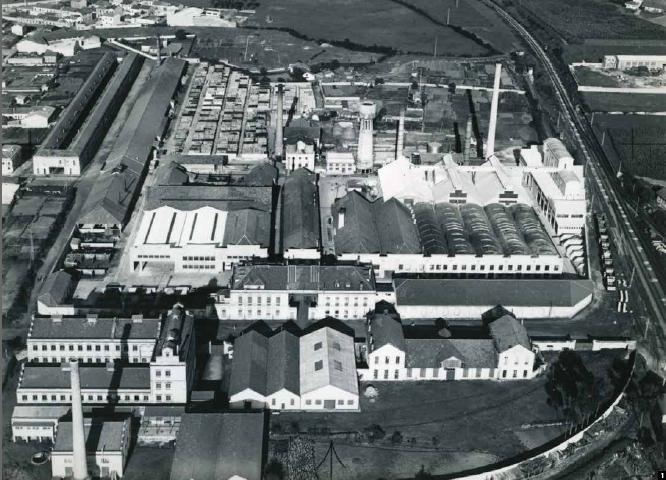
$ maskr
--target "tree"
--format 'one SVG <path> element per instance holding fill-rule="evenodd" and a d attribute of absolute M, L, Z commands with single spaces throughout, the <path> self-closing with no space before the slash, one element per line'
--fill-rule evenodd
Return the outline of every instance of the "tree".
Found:
<path fill-rule="evenodd" d="M 186 32 L 182 29 L 178 29 L 175 33 L 175 36 L 176 40 L 182 41 L 186 39 L 187 37 L 187 36 Z"/>
<path fill-rule="evenodd" d="M 401 444 L 403 440 L 403 436 L 402 435 L 399 431 L 395 430 L 391 437 L 391 443 L 396 444 L 394 445 Z"/>
<path fill-rule="evenodd" d="M 386 82 L 385 81 L 382 77 L 376 77 L 374 80 L 374 84 L 377 85 L 382 85 Z"/>
<path fill-rule="evenodd" d="M 282 463 L 275 458 L 271 458 L 265 468 L 265 480 L 283 480 L 285 476 L 284 467 Z"/>
<path fill-rule="evenodd" d="M 336 70 L 340 67 L 340 63 L 337 59 L 333 59 L 330 63 L 330 66 L 331 70 Z M 348 42 L 347 38 L 345 41 Z"/>

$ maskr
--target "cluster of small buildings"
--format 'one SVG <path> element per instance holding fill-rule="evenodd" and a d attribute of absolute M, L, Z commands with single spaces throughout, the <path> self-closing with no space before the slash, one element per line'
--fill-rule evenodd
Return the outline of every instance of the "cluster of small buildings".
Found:
<path fill-rule="evenodd" d="M 640 67 L 646 68 L 652 72 L 663 72 L 666 68 L 666 55 L 636 55 L 623 54 L 619 55 L 605 55 L 602 64 L 602 68 L 606 70 L 620 70 L 622 71 Z M 666 4 L 661 8 L 666 9 Z"/>

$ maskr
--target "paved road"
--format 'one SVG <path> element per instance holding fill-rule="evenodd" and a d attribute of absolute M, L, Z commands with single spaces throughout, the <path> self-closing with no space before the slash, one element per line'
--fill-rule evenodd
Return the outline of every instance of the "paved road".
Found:
<path fill-rule="evenodd" d="M 662 358 L 665 351 L 666 341 L 664 334 L 666 324 L 665 313 L 666 297 L 652 267 L 646 251 L 651 246 L 642 244 L 643 240 L 636 234 L 637 230 L 635 219 L 627 214 L 627 206 L 621 192 L 621 186 L 615 177 L 613 169 L 600 146 L 587 119 L 576 107 L 569 96 L 557 70 L 546 52 L 536 40 L 523 26 L 500 7 L 489 0 L 482 0 L 485 4 L 494 9 L 523 39 L 531 48 L 550 78 L 565 121 L 573 133 L 574 139 L 584 157 L 588 176 L 600 202 L 600 206 L 606 213 L 617 234 L 612 238 L 628 262 L 635 267 L 635 286 L 652 321 L 649 331 L 657 347 L 646 353 L 663 366 Z"/>

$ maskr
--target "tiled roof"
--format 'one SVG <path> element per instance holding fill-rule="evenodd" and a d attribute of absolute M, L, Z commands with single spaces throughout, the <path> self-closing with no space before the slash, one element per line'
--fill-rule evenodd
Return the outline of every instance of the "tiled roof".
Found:
<path fill-rule="evenodd" d="M 261 287 L 266 290 L 345 290 L 356 291 L 361 290 L 374 291 L 374 277 L 370 267 L 351 266 L 285 265 L 258 265 L 240 266 L 236 265 L 234 269 L 233 282 L 233 289 L 239 290 L 248 287 Z"/>
<path fill-rule="evenodd" d="M 250 389 L 262 395 L 266 395 L 268 340 L 264 335 L 254 330 L 249 330 L 236 339 L 234 343 L 234 355 L 230 380 L 229 395 L 232 396 L 245 390 Z"/>
<path fill-rule="evenodd" d="M 376 313 L 370 320 L 371 329 L 370 333 L 373 340 L 373 350 L 380 348 L 385 345 L 389 344 L 405 352 L 405 341 L 402 324 L 396 316 L 385 313 Z"/>
<path fill-rule="evenodd" d="M 150 389 L 150 369 L 148 365 L 127 367 L 115 366 L 115 370 L 107 370 L 106 366 L 83 366 L 79 368 L 82 389 L 109 389 L 112 385 L 114 389 Z M 26 365 L 23 372 L 23 378 L 20 384 L 20 388 L 29 389 L 67 389 L 71 387 L 69 370 L 63 370 L 60 366 L 40 365 Z"/>
<path fill-rule="evenodd" d="M 302 168 L 291 173 L 284 182 L 282 193 L 282 244 L 283 250 L 294 249 L 318 249 L 320 245 L 320 234 L 318 193 L 314 174 Z"/>
<path fill-rule="evenodd" d="M 267 382 L 266 393 L 269 395 L 279 391 L 285 389 L 297 395 L 300 394 L 299 377 L 299 337 L 286 330 L 281 331 L 270 337 L 269 341 L 267 361 Z"/>
<path fill-rule="evenodd" d="M 529 350 L 531 346 L 529 337 L 525 328 L 516 318 L 510 315 L 505 315 L 500 318 L 495 320 L 489 324 L 490 331 L 499 352 L 503 352 L 517 345 L 521 345 Z"/>
<path fill-rule="evenodd" d="M 464 368 L 495 368 L 497 364 L 497 354 L 493 341 L 489 339 L 406 339 L 406 366 L 410 368 L 439 368 L 444 360 L 454 357 L 462 361 Z"/>
<path fill-rule="evenodd" d="M 157 339 L 160 329 L 161 320 L 148 318 L 137 320 L 126 318 L 101 318 L 91 319 L 79 317 L 66 317 L 56 321 L 50 317 L 35 317 L 31 323 L 30 336 L 31 340 L 49 339 Z"/>
<path fill-rule="evenodd" d="M 42 287 L 42 290 L 37 299 L 42 303 L 48 306 L 56 306 L 61 304 L 66 300 L 74 281 L 70 274 L 61 270 L 50 274 L 46 279 Z"/>

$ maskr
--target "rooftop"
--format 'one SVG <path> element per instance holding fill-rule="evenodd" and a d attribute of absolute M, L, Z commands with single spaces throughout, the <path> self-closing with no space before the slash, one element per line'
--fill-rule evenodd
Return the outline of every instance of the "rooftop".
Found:
<path fill-rule="evenodd" d="M 284 182 L 282 193 L 282 211 L 288 213 L 282 216 L 282 246 L 284 250 L 292 249 L 316 249 L 320 247 L 320 233 L 318 199 L 315 175 L 305 169 L 301 168 L 291 173 Z"/>
<path fill-rule="evenodd" d="M 261 265 L 238 266 L 234 266 L 233 282 L 233 289 L 238 290 L 246 289 L 310 291 L 311 290 L 343 290 L 356 291 L 361 290 L 374 291 L 374 277 L 371 267 L 351 266 Z"/>
<path fill-rule="evenodd" d="M 177 439 L 170 480 L 210 479 L 208 478 L 226 479 L 237 478 L 258 479 L 262 477 L 264 458 L 263 448 L 266 435 L 264 413 L 227 412 L 223 413 L 189 413 L 183 415 Z"/>
<path fill-rule="evenodd" d="M 126 339 L 131 340 L 148 339 L 155 339 L 159 336 L 161 320 L 150 318 L 99 318 L 67 317 L 63 318 L 45 317 L 35 317 L 32 321 L 29 336 L 31 340 L 50 339 Z"/>
<path fill-rule="evenodd" d="M 148 365 L 125 367 L 117 365 L 114 369 L 110 370 L 102 366 L 80 366 L 79 370 L 82 389 L 135 389 L 150 390 L 150 369 Z M 23 375 L 19 387 L 21 389 L 71 389 L 70 378 L 70 371 L 58 365 L 26 365 L 23 371 Z"/>
<path fill-rule="evenodd" d="M 445 339 L 406 339 L 406 366 L 412 368 L 439 368 L 444 360 L 454 357 L 462 361 L 465 368 L 495 368 L 497 364 L 497 354 L 493 341 L 489 339 Z"/>
<path fill-rule="evenodd" d="M 525 328 L 516 318 L 510 315 L 505 315 L 490 323 L 489 327 L 491 335 L 499 352 L 503 352 L 517 345 L 521 345 L 527 349 L 531 349 L 531 345 L 529 337 Z"/>
<path fill-rule="evenodd" d="M 107 452 L 119 451 L 123 450 L 125 441 L 128 441 L 127 436 L 127 430 L 129 426 L 127 421 L 106 421 L 95 419 L 84 419 L 84 425 L 86 448 L 86 452 L 98 452 L 103 451 Z M 73 426 L 72 422 L 68 421 L 59 423 L 56 436 L 53 452 L 72 452 L 73 448 Z"/>

